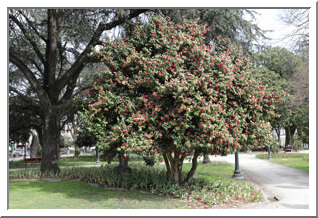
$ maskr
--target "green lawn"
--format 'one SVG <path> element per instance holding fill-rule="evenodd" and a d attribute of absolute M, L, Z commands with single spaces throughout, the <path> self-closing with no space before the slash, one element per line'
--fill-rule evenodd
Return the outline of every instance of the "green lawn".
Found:
<path fill-rule="evenodd" d="M 93 186 L 85 182 L 62 180 L 64 181 L 50 182 L 39 180 L 33 181 L 9 181 L 9 209 L 23 208 L 34 209 L 57 208 L 61 209 L 65 208 L 70 209 L 84 209 L 95 208 L 114 209 L 118 208 L 122 209 L 129 208 L 150 209 L 171 208 L 205 208 L 209 206 L 199 201 L 190 201 L 172 197 L 144 192 L 138 190 L 112 189 L 107 189 L 100 187 Z M 242 202 L 247 202 L 247 199 L 261 200 L 261 195 L 254 190 L 250 181 L 244 180 L 236 180 L 232 179 L 234 167 L 228 164 L 219 162 L 212 162 L 208 164 L 200 164 L 195 175 L 196 178 L 204 178 L 214 185 L 218 193 L 217 197 L 224 199 L 222 195 L 231 202 L 230 197 L 238 193 L 236 196 L 240 196 Z M 198 197 L 203 198 L 206 193 L 199 190 Z M 184 170 L 187 171 L 191 166 L 191 164 L 184 164 Z M 20 172 L 10 172 L 10 180 L 12 175 Z M 164 168 L 164 165 L 158 165 L 154 167 Z"/>
<path fill-rule="evenodd" d="M 277 154 L 272 154 L 272 159 L 270 160 L 271 162 L 286 166 L 309 172 L 309 154 L 302 154 L 284 153 L 281 153 Z M 266 154 L 259 154 L 255 157 L 262 159 L 268 159 L 268 155 Z"/>
<path fill-rule="evenodd" d="M 138 191 L 118 190 L 111 190 L 100 187 L 95 187 L 84 182 L 72 181 L 64 181 L 50 182 L 37 180 L 39 181 L 9 181 L 9 208 L 12 209 L 118 209 L 132 209 L 136 208 L 149 209 L 163 208 L 167 209 L 172 208 L 188 208 L 186 202 L 176 199 L 171 198 L 148 193 L 142 193 Z"/>
<path fill-rule="evenodd" d="M 84 154 L 78 157 L 63 157 L 59 159 L 59 166 L 80 166 L 97 165 L 96 160 L 96 158 L 94 154 Z M 10 161 L 9 164 L 9 169 L 25 168 L 25 164 L 22 159 L 18 161 Z M 28 163 L 27 164 L 27 168 L 40 168 L 40 163 L 38 162 L 36 163 L 30 162 Z M 142 158 L 132 158 L 132 161 L 137 162 L 143 162 Z M 106 164 L 107 164 L 107 162 L 102 160 L 101 159 L 99 165 Z M 117 159 L 112 162 L 112 163 L 117 162 Z"/>
<path fill-rule="evenodd" d="M 96 158 L 94 155 L 90 154 L 91 155 L 82 155 L 79 157 L 64 157 L 60 158 L 59 162 L 59 166 L 81 166 L 96 165 Z M 18 161 L 10 161 L 9 164 L 9 169 L 24 168 L 25 168 L 25 164 L 22 159 Z M 27 162 L 27 168 L 40 168 L 40 163 L 36 162 L 38 163 L 29 162 L 28 164 Z M 105 161 L 100 161 L 100 164 L 107 164 L 107 162 Z"/>

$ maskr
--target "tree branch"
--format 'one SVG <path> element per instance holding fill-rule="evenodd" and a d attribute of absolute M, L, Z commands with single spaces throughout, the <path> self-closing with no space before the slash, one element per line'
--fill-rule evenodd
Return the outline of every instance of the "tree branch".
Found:
<path fill-rule="evenodd" d="M 19 68 L 27 79 L 37 94 L 39 98 L 41 104 L 45 110 L 43 111 L 48 112 L 51 108 L 51 104 L 48 97 L 47 93 L 43 90 L 40 83 L 36 78 L 32 72 L 18 57 L 13 54 L 13 52 L 9 51 L 9 61 L 11 62 Z"/>
<path fill-rule="evenodd" d="M 44 66 L 45 64 L 45 60 L 42 54 L 36 44 L 30 37 L 27 31 L 24 27 L 23 25 L 17 18 L 10 14 L 9 17 L 20 29 L 24 35 L 25 37 L 30 43 L 35 52 L 43 64 Z"/>
<path fill-rule="evenodd" d="M 58 35 L 57 24 L 57 20 L 54 9 L 48 9 L 48 41 L 46 53 L 47 65 L 45 71 L 45 85 L 49 84 L 49 87 L 54 87 L 55 79 L 55 74 L 57 62 L 57 39 Z"/>
<path fill-rule="evenodd" d="M 79 74 L 84 67 L 87 62 L 88 62 L 88 58 L 87 54 L 91 52 L 92 47 L 94 47 L 98 42 L 99 44 L 99 39 L 101 35 L 105 30 L 109 30 L 119 25 L 124 23 L 126 20 L 131 19 L 149 10 L 145 9 L 136 9 L 138 10 L 133 10 L 130 14 L 122 17 L 116 20 L 106 24 L 102 23 L 99 24 L 92 37 L 90 42 L 89 42 L 84 50 L 79 56 L 72 66 L 71 67 L 62 77 L 57 80 L 56 85 L 58 91 L 62 90 L 71 78 L 77 78 Z"/>
<path fill-rule="evenodd" d="M 47 41 L 45 37 L 38 32 L 38 31 L 34 26 L 30 19 L 20 10 L 19 11 L 19 12 L 25 19 L 34 32 L 46 43 L 47 43 Z"/>

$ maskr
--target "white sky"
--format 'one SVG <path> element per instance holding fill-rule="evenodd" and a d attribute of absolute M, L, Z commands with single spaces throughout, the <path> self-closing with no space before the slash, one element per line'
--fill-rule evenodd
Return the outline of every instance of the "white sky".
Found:
<path fill-rule="evenodd" d="M 268 40 L 264 40 L 264 44 L 289 48 L 291 44 L 291 43 L 290 39 L 284 39 L 282 38 L 289 33 L 294 29 L 289 25 L 287 25 L 282 22 L 280 17 L 283 13 L 285 9 L 256 9 L 255 11 L 260 14 L 255 16 L 256 20 L 256 24 L 263 30 L 269 30 L 273 32 L 269 32 L 265 35 L 270 38 L 272 39 Z"/>

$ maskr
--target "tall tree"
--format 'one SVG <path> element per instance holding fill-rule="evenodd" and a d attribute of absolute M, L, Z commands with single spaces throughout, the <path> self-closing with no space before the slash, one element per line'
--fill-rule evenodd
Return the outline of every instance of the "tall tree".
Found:
<path fill-rule="evenodd" d="M 191 19 L 195 19 L 199 18 L 199 24 L 207 27 L 208 33 L 206 40 L 209 42 L 215 39 L 217 35 L 230 39 L 234 43 L 239 43 L 243 48 L 244 55 L 245 54 L 251 55 L 251 50 L 257 45 L 259 41 L 265 38 L 266 31 L 260 29 L 256 24 L 252 22 L 255 18 L 256 11 L 251 10 L 247 9 L 166 9 L 164 10 L 160 10 L 162 14 L 169 16 L 173 21 L 177 23 L 181 23 L 184 18 Z"/>
<path fill-rule="evenodd" d="M 159 11 L 163 14 L 170 17 L 175 23 L 182 23 L 184 18 L 189 19 L 199 19 L 198 21 L 200 25 L 204 25 L 207 29 L 206 43 L 215 42 L 216 36 L 220 36 L 225 37 L 229 39 L 234 43 L 240 44 L 243 48 L 244 54 L 252 58 L 251 50 L 257 47 L 258 41 L 265 38 L 265 31 L 262 30 L 255 24 L 252 21 L 256 12 L 252 10 L 244 9 L 164 9 Z M 208 156 L 204 155 L 203 163 L 207 163 L 210 161 Z M 251 19 L 249 20 L 247 19 L 248 15 Z"/>
<path fill-rule="evenodd" d="M 96 61 L 90 58 L 89 54 L 92 48 L 100 43 L 100 38 L 105 32 L 125 23 L 125 22 L 147 11 L 139 9 L 129 10 L 80 10 L 58 9 L 9 9 L 9 55 L 10 67 L 17 71 L 21 71 L 29 84 L 33 92 L 37 102 L 35 105 L 41 119 L 41 130 L 42 158 L 41 171 L 58 173 L 59 169 L 58 162 L 59 138 L 61 127 L 61 123 L 68 108 L 66 104 L 71 100 L 79 74 L 88 63 Z"/>
<path fill-rule="evenodd" d="M 267 72 L 267 75 L 264 75 L 265 81 L 264 81 L 268 86 L 273 88 L 277 91 L 283 91 L 282 88 L 287 94 L 283 99 L 283 103 L 278 106 L 277 110 L 281 116 L 280 118 L 273 121 L 274 126 L 278 131 L 282 126 L 285 130 L 286 134 L 285 146 L 293 146 L 294 142 L 294 136 L 297 130 L 307 130 L 306 125 L 309 125 L 307 120 L 308 114 L 306 114 L 306 107 L 308 100 L 308 63 L 306 63 L 305 59 L 284 48 L 278 47 L 268 47 L 254 55 L 256 61 L 256 65 L 261 72 Z M 279 76 L 275 76 L 271 71 L 276 72 Z M 272 75 L 271 80 L 267 77 Z"/>
<path fill-rule="evenodd" d="M 77 103 L 82 109 L 81 116 L 88 130 L 92 132 L 97 136 L 98 146 L 111 150 L 116 149 L 125 158 L 128 153 L 151 154 L 159 153 L 164 158 L 167 170 L 167 178 L 175 183 L 188 184 L 191 180 L 198 166 L 197 157 L 202 154 L 213 154 L 224 155 L 234 152 L 238 149 L 261 143 L 267 144 L 270 140 L 271 127 L 267 121 L 268 117 L 274 116 L 272 102 L 276 100 L 277 96 L 267 91 L 265 87 L 261 85 L 259 80 L 254 80 L 249 72 L 249 60 L 242 55 L 241 47 L 233 45 L 230 40 L 220 37 L 216 37 L 216 45 L 205 45 L 206 28 L 194 20 L 184 20 L 182 24 L 175 24 L 167 17 L 156 16 L 146 24 L 136 23 L 126 37 L 113 41 L 106 41 L 103 47 L 94 53 L 102 60 L 105 65 L 96 76 L 89 89 L 85 90 Z M 182 178 L 182 170 L 183 162 L 187 155 L 192 155 L 192 166 L 186 177 Z"/>
<path fill-rule="evenodd" d="M 252 69 L 252 74 L 255 79 L 261 78 L 262 83 L 267 87 L 267 90 L 280 96 L 280 99 L 274 103 L 274 109 L 276 113 L 280 115 L 279 117 L 276 117 L 270 120 L 271 125 L 273 129 L 276 133 L 278 137 L 278 141 L 280 142 L 280 135 L 281 129 L 284 125 L 284 120 L 283 122 L 284 116 L 282 115 L 286 112 L 283 106 L 283 105 L 288 99 L 289 98 L 287 94 L 290 89 L 290 85 L 288 81 L 280 76 L 279 74 L 266 68 L 267 67 L 263 67 L 259 68 L 256 68 Z"/>

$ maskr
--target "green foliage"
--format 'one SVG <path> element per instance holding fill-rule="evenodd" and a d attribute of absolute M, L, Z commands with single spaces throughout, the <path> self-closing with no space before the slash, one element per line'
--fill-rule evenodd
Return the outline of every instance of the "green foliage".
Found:
<path fill-rule="evenodd" d="M 100 152 L 102 152 L 100 156 L 100 157 L 102 160 L 106 160 L 108 163 L 109 164 L 113 161 L 117 154 L 117 151 L 114 149 L 105 149 Z"/>
<path fill-rule="evenodd" d="M 89 147 L 95 146 L 96 142 L 96 137 L 90 132 L 85 129 L 87 128 L 80 128 L 77 133 L 76 141 L 75 143 L 78 147 L 89 146 L 91 146 Z"/>
<path fill-rule="evenodd" d="M 31 134 L 31 129 L 35 129 L 38 130 L 41 122 L 40 117 L 38 113 L 38 103 L 34 99 L 30 99 L 19 94 L 17 90 L 10 86 L 9 87 L 10 92 L 9 103 L 9 139 L 10 143 L 27 143 Z"/>
<path fill-rule="evenodd" d="M 185 200 L 190 204 L 198 203 L 199 202 L 208 206 L 236 203 L 238 201 L 245 202 L 258 201 L 262 199 L 261 193 L 248 181 L 240 181 L 234 180 L 229 177 L 222 175 L 220 177 L 215 174 L 220 170 L 211 170 L 214 166 L 213 164 L 205 165 L 205 170 L 209 171 L 210 175 L 206 176 L 199 175 L 199 178 L 195 179 L 186 187 L 171 183 L 165 179 L 166 171 L 161 167 L 149 167 L 139 164 L 132 164 L 133 171 L 129 174 L 118 174 L 114 171 L 112 166 L 108 165 L 96 168 L 76 168 L 62 169 L 59 177 L 63 179 L 74 179 L 96 184 L 103 186 L 117 188 L 126 188 L 132 190 L 143 190 L 155 194 L 159 194 Z M 10 172 L 10 179 L 17 178 L 41 178 L 40 171 L 32 171 L 32 173 L 25 173 L 28 171 L 23 171 L 21 172 Z M 219 169 L 228 172 L 228 171 L 233 172 L 233 166 L 228 169 L 228 166 L 222 164 L 218 164 Z"/>
<path fill-rule="evenodd" d="M 60 148 L 66 147 L 70 147 L 74 146 L 74 142 L 73 141 L 70 137 L 63 135 L 61 135 L 60 138 Z"/>
<path fill-rule="evenodd" d="M 270 148 L 272 153 L 279 153 L 277 152 L 281 151 L 280 145 L 280 141 L 279 143 L 276 139 L 273 144 L 272 144 Z"/>
<path fill-rule="evenodd" d="M 219 35 L 227 38 L 234 42 L 242 45 L 244 49 L 243 53 L 249 53 L 255 45 L 254 43 L 259 41 L 265 38 L 264 33 L 266 32 L 262 30 L 256 25 L 245 18 L 249 16 L 253 20 L 256 12 L 252 10 L 246 9 L 235 9 L 170 9 L 160 10 L 163 14 L 168 16 L 176 23 L 181 24 L 184 19 L 194 19 L 199 18 L 198 24 L 207 26 L 208 31 L 207 35 L 209 40 L 214 39 Z"/>
<path fill-rule="evenodd" d="M 254 80 L 249 73 L 249 63 L 246 57 L 242 57 L 242 50 L 223 37 L 216 37 L 216 45 L 204 44 L 206 31 L 206 27 L 198 25 L 198 21 L 184 20 L 181 25 L 175 24 L 165 17 L 155 17 L 146 24 L 137 24 L 127 33 L 128 37 L 116 40 L 112 42 L 107 41 L 101 49 L 94 53 L 106 64 L 92 83 L 90 88 L 83 92 L 83 98 L 76 100 L 82 109 L 81 117 L 87 125 L 87 129 L 95 134 L 98 140 L 98 145 L 108 149 L 115 148 L 126 153 L 152 154 L 170 152 L 178 152 L 184 155 L 193 151 L 224 155 L 234 152 L 237 147 L 249 146 L 247 142 L 255 144 L 262 143 L 268 143 L 270 139 L 270 126 L 267 121 L 268 117 L 274 116 L 273 109 L 270 102 L 275 101 L 278 97 L 272 93 L 268 93 L 258 80 Z"/>
<path fill-rule="evenodd" d="M 280 114 L 280 119 L 271 119 L 271 123 L 274 128 L 279 128 L 284 127 L 286 131 L 297 129 L 298 134 L 304 143 L 309 143 L 309 93 L 308 89 L 309 85 L 308 66 L 308 60 L 293 53 L 284 48 L 276 47 L 269 47 L 264 50 L 255 54 L 255 63 L 256 69 L 253 70 L 258 73 L 253 74 L 256 76 L 260 75 L 262 79 L 269 89 L 277 93 L 284 93 L 279 104 L 275 105 L 275 109 L 276 113 Z M 293 138 L 293 130 L 291 135 L 290 133 L 285 143 L 292 144 Z"/>
<path fill-rule="evenodd" d="M 257 66 L 265 67 L 272 71 L 273 71 L 279 74 L 282 78 L 287 79 L 291 78 L 295 72 L 299 70 L 301 63 L 301 58 L 293 53 L 284 48 L 280 47 L 265 47 L 264 50 L 255 54 L 255 58 L 257 63 Z"/>

